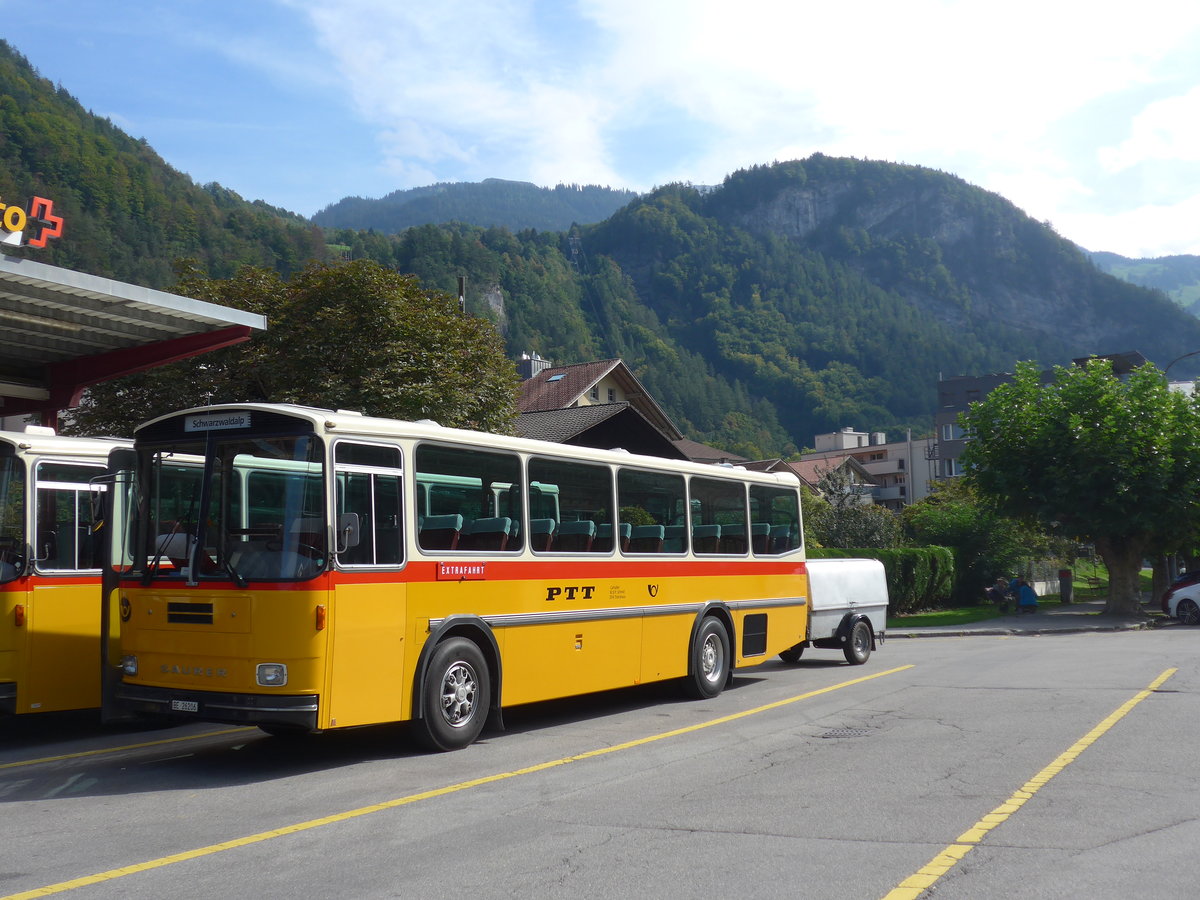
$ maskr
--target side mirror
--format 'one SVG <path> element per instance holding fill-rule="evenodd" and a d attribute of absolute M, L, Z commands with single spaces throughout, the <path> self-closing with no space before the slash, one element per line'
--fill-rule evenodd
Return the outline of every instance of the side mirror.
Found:
<path fill-rule="evenodd" d="M 352 512 L 347 512 L 339 515 L 337 541 L 337 552 L 340 553 L 358 546 L 361 539 L 359 514 Z"/>

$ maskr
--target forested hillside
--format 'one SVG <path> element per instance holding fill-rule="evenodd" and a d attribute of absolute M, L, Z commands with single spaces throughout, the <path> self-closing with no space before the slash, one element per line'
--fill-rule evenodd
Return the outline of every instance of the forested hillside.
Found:
<path fill-rule="evenodd" d="M 468 312 L 490 319 L 504 333 L 510 357 L 531 350 L 560 364 L 621 356 L 689 437 L 752 457 L 785 454 L 812 443 L 815 434 L 847 426 L 870 431 L 930 431 L 938 377 L 1008 371 L 1023 358 L 1051 365 L 1090 355 L 1136 350 L 1160 364 L 1200 347 L 1200 323 L 1159 293 L 1103 274 L 1081 250 L 1000 198 L 941 172 L 918 167 L 819 156 L 736 172 L 713 190 L 675 184 L 627 201 L 604 220 L 559 231 L 540 230 L 517 214 L 512 227 L 414 224 L 397 234 L 345 228 L 321 229 L 265 204 L 247 202 L 216 185 L 201 187 L 163 162 L 149 147 L 83 110 L 65 91 L 39 78 L 18 54 L 0 44 L 0 199 L 48 195 L 67 219 L 65 236 L 37 259 L 156 287 L 170 287 L 175 259 L 192 257 L 212 276 L 226 276 L 246 262 L 290 272 L 312 257 L 368 258 L 417 277 L 429 287 L 454 292 L 458 275 L 468 276 Z M 1186 360 L 1172 374 L 1192 375 Z"/>
<path fill-rule="evenodd" d="M 921 423 L 932 412 L 936 377 L 1010 371 L 1018 359 L 1036 359 L 1047 366 L 1090 355 L 1137 349 L 1161 364 L 1200 345 L 1200 324 L 1161 296 L 1101 273 L 1079 249 L 998 196 L 928 168 L 815 156 L 807 160 L 759 167 L 732 174 L 718 190 L 702 193 L 683 187 L 666 188 L 627 207 L 588 233 L 589 257 L 609 257 L 629 276 L 640 299 L 666 323 L 669 337 L 704 354 L 716 372 L 746 384 L 753 395 L 772 401 L 794 439 L 849 423 L 872 430 Z"/>
<path fill-rule="evenodd" d="M 0 200 L 24 204 L 33 194 L 49 197 L 65 220 L 64 239 L 53 241 L 35 256 L 43 262 L 160 288 L 174 283 L 173 260 L 193 256 L 212 276 L 230 275 L 242 263 L 271 266 L 287 273 L 326 253 L 321 231 L 299 217 L 260 203 L 249 203 L 218 184 L 199 185 L 167 164 L 144 141 L 133 139 L 111 123 L 88 112 L 62 87 L 57 87 L 38 75 L 25 58 L 0 39 Z M 25 251 L 5 248 L 7 252 L 24 256 Z"/>
<path fill-rule="evenodd" d="M 574 224 L 586 224 L 601 221 L 637 196 L 634 192 L 593 185 L 559 185 L 554 188 L 542 188 L 529 183 L 490 178 L 478 183 L 444 183 L 393 192 L 379 199 L 347 197 L 323 209 L 312 218 L 320 226 L 363 230 L 372 229 L 393 235 L 413 226 L 454 222 L 485 227 L 500 226 L 516 232 L 528 228 L 544 231 L 565 231 Z"/>
<path fill-rule="evenodd" d="M 1108 252 L 1096 252 L 1091 254 L 1092 258 L 1103 271 L 1135 284 L 1163 291 L 1177 303 L 1194 315 L 1200 316 L 1200 256 L 1186 255 L 1135 259 Z"/>

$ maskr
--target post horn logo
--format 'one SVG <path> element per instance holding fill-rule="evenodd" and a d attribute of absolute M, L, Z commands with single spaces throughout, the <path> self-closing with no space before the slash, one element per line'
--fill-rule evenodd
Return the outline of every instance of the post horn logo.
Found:
<path fill-rule="evenodd" d="M 0 201 L 0 246 L 28 246 L 44 248 L 50 238 L 57 238 L 61 236 L 64 223 L 64 217 L 53 215 L 53 201 L 36 195 L 31 200 L 27 209 Z"/>
<path fill-rule="evenodd" d="M 648 584 L 647 588 L 649 595 L 653 598 L 657 596 L 659 588 L 658 584 Z"/>

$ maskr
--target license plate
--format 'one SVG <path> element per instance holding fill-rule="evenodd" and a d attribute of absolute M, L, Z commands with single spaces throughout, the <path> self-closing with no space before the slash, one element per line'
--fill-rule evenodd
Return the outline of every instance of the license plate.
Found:
<path fill-rule="evenodd" d="M 191 712 L 193 713 L 198 712 L 199 705 L 197 701 L 183 700 L 171 700 L 171 711 Z"/>

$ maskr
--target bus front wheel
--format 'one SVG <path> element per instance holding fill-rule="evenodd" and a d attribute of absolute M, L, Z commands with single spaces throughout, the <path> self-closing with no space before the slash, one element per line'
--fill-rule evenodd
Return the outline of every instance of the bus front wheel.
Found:
<path fill-rule="evenodd" d="M 429 750 L 442 751 L 461 749 L 472 743 L 481 732 L 486 720 L 490 696 L 490 679 L 486 661 L 476 644 L 465 638 L 453 637 L 438 645 L 430 659 L 423 687 L 424 715 L 418 723 L 420 740 Z"/>
<path fill-rule="evenodd" d="M 730 642 L 727 629 L 719 619 L 709 616 L 702 621 L 696 633 L 691 650 L 691 663 L 686 685 L 688 694 L 696 699 L 709 699 L 721 694 L 730 673 Z"/>

